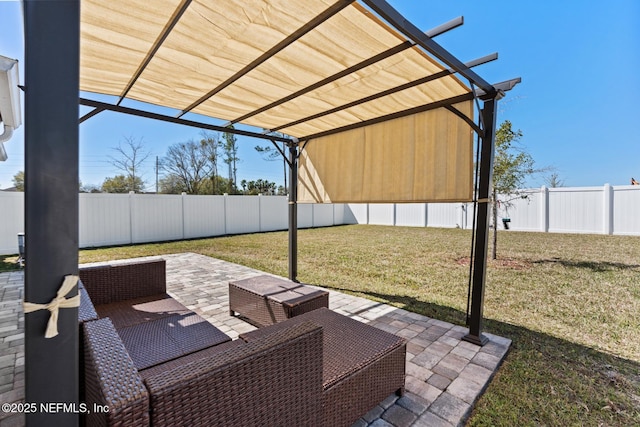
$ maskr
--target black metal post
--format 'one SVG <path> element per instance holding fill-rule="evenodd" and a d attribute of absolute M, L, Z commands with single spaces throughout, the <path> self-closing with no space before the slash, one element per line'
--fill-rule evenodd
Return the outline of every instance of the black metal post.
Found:
<path fill-rule="evenodd" d="M 297 255 L 298 249 L 297 234 L 297 193 L 298 175 L 297 171 L 298 165 L 298 143 L 294 141 L 289 141 L 289 158 L 290 174 L 288 210 L 289 218 L 289 252 L 288 256 L 289 264 L 289 279 L 297 283 Z"/>
<path fill-rule="evenodd" d="M 496 98 L 485 100 L 481 113 L 484 125 L 484 133 L 482 137 L 482 142 L 479 173 L 479 185 L 477 197 L 478 201 L 477 216 L 477 225 L 474 251 L 471 300 L 471 314 L 469 320 L 469 333 L 463 337 L 464 340 L 478 345 L 483 345 L 487 342 L 487 338 L 481 334 L 483 317 L 484 292 L 486 277 L 486 262 L 488 249 L 490 192 L 493 172 L 494 148 L 496 117 Z"/>
<path fill-rule="evenodd" d="M 25 302 L 47 304 L 53 300 L 66 275 L 78 273 L 78 204 L 79 182 L 78 156 L 80 0 L 49 1 L 25 0 L 24 5 L 25 35 L 25 233 L 28 256 L 25 273 Z M 26 418 L 27 426 L 78 426 L 79 349 L 78 344 L 78 308 L 60 308 L 57 326 L 59 334 L 52 338 L 45 338 L 45 331 L 50 314 L 47 309 L 25 314 L 25 401 L 35 405 L 35 412 L 27 411 Z M 67 297 L 77 295 L 77 289 L 73 289 Z"/>

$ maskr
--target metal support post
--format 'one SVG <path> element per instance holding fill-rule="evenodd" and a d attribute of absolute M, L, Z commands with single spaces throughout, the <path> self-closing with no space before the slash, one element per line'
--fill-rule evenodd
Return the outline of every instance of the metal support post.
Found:
<path fill-rule="evenodd" d="M 78 275 L 78 221 L 79 179 L 78 154 L 80 0 L 45 1 L 26 0 L 24 4 L 25 36 L 25 226 L 26 248 L 29 258 L 25 271 L 25 302 L 47 304 L 54 299 L 63 282 L 65 275 Z M 45 338 L 45 331 L 51 313 L 45 309 L 25 314 L 25 402 L 36 405 L 35 412 L 27 411 L 26 426 L 77 426 L 79 422 L 78 408 L 79 386 L 78 307 L 60 308 L 57 324 L 58 335 L 51 338 Z M 66 297 L 78 295 L 75 286 Z"/>
<path fill-rule="evenodd" d="M 483 317 L 484 292 L 486 277 L 486 262 L 488 250 L 489 230 L 489 216 L 490 195 L 493 171 L 495 129 L 496 123 L 496 98 L 484 100 L 484 107 L 481 112 L 484 125 L 484 133 L 482 139 L 481 155 L 480 159 L 477 218 L 477 224 L 473 265 L 471 301 L 471 314 L 469 320 L 469 333 L 463 337 L 464 340 L 478 345 L 484 345 L 488 339 L 481 334 Z"/>
<path fill-rule="evenodd" d="M 289 169 L 290 173 L 288 210 L 289 218 L 289 225 L 288 229 L 289 235 L 289 252 L 288 256 L 289 264 L 289 279 L 297 283 L 297 254 L 298 250 L 297 239 L 297 218 L 297 193 L 298 175 L 297 171 L 298 165 L 298 143 L 294 141 L 288 142 L 289 152 Z"/>

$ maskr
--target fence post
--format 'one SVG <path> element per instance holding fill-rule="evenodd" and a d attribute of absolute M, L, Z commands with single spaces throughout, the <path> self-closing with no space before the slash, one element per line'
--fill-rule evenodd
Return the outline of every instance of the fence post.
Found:
<path fill-rule="evenodd" d="M 613 196 L 614 194 L 613 187 L 608 183 L 604 185 L 603 198 L 603 233 L 609 235 L 613 234 Z"/>
<path fill-rule="evenodd" d="M 397 226 L 397 204 L 395 203 L 393 203 L 393 207 L 392 220 L 393 226 Z"/>
<path fill-rule="evenodd" d="M 130 244 L 134 244 L 134 202 L 133 197 L 135 196 L 135 192 L 133 191 L 129 191 L 129 198 L 128 196 L 129 204 L 129 217 L 130 239 Z"/>
<path fill-rule="evenodd" d="M 182 216 L 181 220 L 182 226 L 182 239 L 184 240 L 186 237 L 185 229 L 186 225 L 185 204 L 185 198 L 187 194 L 186 192 L 182 192 L 181 195 Z"/>
<path fill-rule="evenodd" d="M 541 188 L 540 219 L 540 231 L 545 232 L 549 232 L 549 188 L 543 185 Z"/>
<path fill-rule="evenodd" d="M 228 235 L 228 226 L 227 221 L 229 217 L 228 212 L 228 193 L 223 193 L 224 214 L 224 235 Z"/>
<path fill-rule="evenodd" d="M 429 223 L 428 222 L 428 215 L 429 205 L 428 203 L 424 203 L 424 227 L 428 227 Z"/>

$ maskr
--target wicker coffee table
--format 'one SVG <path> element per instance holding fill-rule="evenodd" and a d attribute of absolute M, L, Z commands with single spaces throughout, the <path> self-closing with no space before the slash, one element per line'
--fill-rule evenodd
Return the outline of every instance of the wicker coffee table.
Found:
<path fill-rule="evenodd" d="M 246 279 L 229 282 L 229 309 L 232 316 L 236 313 L 258 327 L 268 326 L 298 315 L 323 307 L 328 308 L 328 292 L 290 281 L 267 275 L 262 275 Z"/>

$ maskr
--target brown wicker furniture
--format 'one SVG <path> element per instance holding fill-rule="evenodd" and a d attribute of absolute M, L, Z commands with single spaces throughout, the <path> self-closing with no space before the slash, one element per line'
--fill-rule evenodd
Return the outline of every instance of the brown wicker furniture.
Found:
<path fill-rule="evenodd" d="M 394 391 L 401 394 L 404 387 L 405 340 L 323 308 L 262 328 L 232 342 L 212 325 L 201 323 L 199 317 L 171 298 L 156 280 L 164 280 L 164 260 L 81 269 L 82 291 L 80 317 L 84 369 L 82 389 L 85 393 L 83 400 L 92 411 L 86 417 L 86 425 L 131 426 L 328 426 L 348 426 Z M 121 280 L 129 285 L 115 284 L 128 299 L 118 299 L 116 293 L 99 287 L 110 285 L 105 276 Z M 103 303 L 93 307 L 93 291 Z M 153 294 L 145 296 L 144 287 Z M 109 409 L 95 412 L 96 407 Z"/>
<path fill-rule="evenodd" d="M 306 321 L 323 327 L 323 372 L 322 385 L 323 413 L 322 417 L 324 426 L 349 426 L 392 393 L 403 394 L 404 390 L 406 347 L 405 339 L 378 329 L 337 313 L 325 308 L 321 308 L 269 327 L 243 334 L 239 337 L 248 342 L 261 339 L 282 329 L 286 329 Z"/>
<path fill-rule="evenodd" d="M 104 265 L 80 269 L 80 278 L 100 318 L 109 318 L 137 369 L 141 370 L 199 350 L 231 340 L 231 338 L 201 317 L 194 313 L 166 294 L 165 273 L 166 264 L 164 260 L 136 263 Z M 121 293 L 113 292 L 113 287 Z M 112 280 L 114 284 L 108 285 Z"/>
<path fill-rule="evenodd" d="M 87 416 L 87 425 L 160 426 L 321 426 L 321 417 L 322 335 L 321 327 L 308 323 L 290 328 L 251 343 L 238 340 L 211 347 L 145 370 L 136 369 L 110 320 L 106 318 L 84 324 L 86 339 L 86 359 L 87 402 L 91 408 L 95 402 L 109 407 L 108 413 L 93 412 Z"/>
<path fill-rule="evenodd" d="M 328 307 L 328 292 L 310 287 L 302 284 L 267 275 L 261 275 L 251 278 L 229 282 L 229 309 L 231 315 L 238 314 L 256 326 L 261 327 L 268 326 L 313 310 L 324 307 Z"/>

